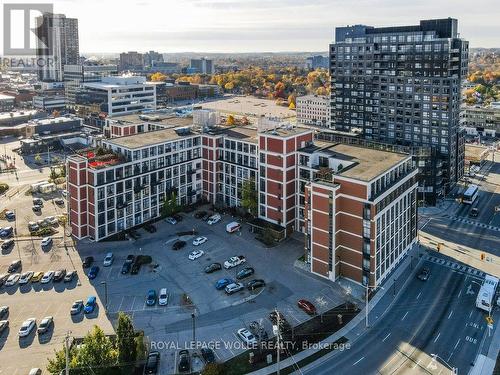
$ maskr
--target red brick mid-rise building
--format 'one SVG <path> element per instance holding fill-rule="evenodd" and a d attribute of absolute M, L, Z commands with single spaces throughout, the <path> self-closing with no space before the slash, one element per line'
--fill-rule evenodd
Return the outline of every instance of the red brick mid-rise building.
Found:
<path fill-rule="evenodd" d="M 98 241 L 159 217 L 164 199 L 175 191 L 179 204 L 190 204 L 202 199 L 218 205 L 239 206 L 244 181 L 254 181 L 258 196 L 258 217 L 281 229 L 286 236 L 297 230 L 306 234 L 306 252 L 311 272 L 333 281 L 342 276 L 363 284 L 378 285 L 399 262 L 416 240 L 416 169 L 409 155 L 332 142 L 315 141 L 313 130 L 288 126 L 264 130 L 245 127 L 212 127 L 198 130 L 194 127 L 178 126 L 166 120 L 152 125 L 150 119 L 125 120 L 117 118 L 108 124 L 109 138 L 103 140 L 101 148 L 69 157 L 67 162 L 70 220 L 73 235 L 78 239 L 87 238 Z M 123 137 L 125 129 L 131 134 Z"/>

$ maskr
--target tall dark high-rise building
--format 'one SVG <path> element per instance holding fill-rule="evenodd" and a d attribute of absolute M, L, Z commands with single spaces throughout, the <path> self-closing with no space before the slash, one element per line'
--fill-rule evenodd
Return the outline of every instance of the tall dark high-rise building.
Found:
<path fill-rule="evenodd" d="M 47 62 L 38 70 L 39 79 L 43 81 L 55 81 L 59 82 L 63 81 L 64 66 L 70 64 L 79 64 L 79 47 L 78 20 L 74 18 L 67 18 L 62 14 L 46 13 L 36 18 L 37 36 L 37 58 L 42 59 Z"/>
<path fill-rule="evenodd" d="M 359 25 L 336 28 L 334 42 L 330 46 L 331 99 L 331 127 L 336 130 L 359 132 L 364 138 L 378 142 L 415 147 L 415 159 L 420 170 L 419 189 L 422 198 L 433 203 L 439 195 L 446 194 L 463 175 L 464 163 L 464 139 L 459 127 L 461 81 L 466 78 L 468 61 L 468 42 L 459 37 L 457 19 L 422 20 L 418 25 L 374 28 L 370 26 Z"/>

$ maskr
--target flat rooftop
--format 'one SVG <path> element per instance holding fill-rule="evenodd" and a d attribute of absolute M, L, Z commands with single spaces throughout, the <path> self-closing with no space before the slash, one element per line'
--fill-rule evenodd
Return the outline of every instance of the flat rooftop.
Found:
<path fill-rule="evenodd" d="M 110 119 L 113 125 L 119 126 L 124 125 L 147 123 L 155 125 L 174 126 L 182 127 L 187 126 L 191 126 L 193 123 L 193 117 L 179 117 L 172 114 L 166 114 L 162 113 L 152 112 L 153 113 L 132 114 L 114 117 Z"/>
<path fill-rule="evenodd" d="M 306 133 L 313 132 L 313 130 L 309 128 L 303 127 L 299 127 L 291 126 L 289 127 L 278 127 L 275 129 L 270 129 L 261 131 L 261 134 L 265 134 L 283 137 L 287 137 L 292 135 L 296 135 Z"/>
<path fill-rule="evenodd" d="M 465 144 L 465 159 L 470 160 L 476 160 L 478 161 L 485 157 L 485 154 L 488 153 L 488 148 L 483 146 L 467 144 Z"/>
<path fill-rule="evenodd" d="M 334 144 L 315 140 L 314 144 L 303 149 L 300 151 L 311 153 L 315 152 L 328 153 L 331 157 L 355 163 L 337 174 L 337 175 L 367 182 L 372 180 L 409 157 L 407 154 L 391 152 L 357 146 L 338 143 Z"/>
<path fill-rule="evenodd" d="M 256 127 L 243 127 L 239 126 L 231 127 L 217 126 L 219 127 L 214 127 L 207 131 L 207 134 L 223 134 L 228 137 L 231 138 L 251 143 L 258 144 L 258 133 Z"/>
<path fill-rule="evenodd" d="M 113 144 L 119 146 L 129 149 L 135 149 L 166 142 L 172 140 L 179 139 L 190 135 L 194 135 L 197 133 L 191 132 L 187 134 L 179 135 L 176 131 L 176 127 L 171 128 L 135 134 L 133 135 L 109 139 L 104 141 L 109 144 Z"/>
<path fill-rule="evenodd" d="M 273 117 L 292 118 L 296 116 L 295 110 L 291 110 L 286 106 L 280 106 L 276 104 L 274 100 L 259 98 L 248 96 L 241 96 L 227 95 L 220 99 L 207 101 L 198 104 L 204 109 L 212 109 L 227 114 L 231 114 L 256 118 L 263 116 Z"/>

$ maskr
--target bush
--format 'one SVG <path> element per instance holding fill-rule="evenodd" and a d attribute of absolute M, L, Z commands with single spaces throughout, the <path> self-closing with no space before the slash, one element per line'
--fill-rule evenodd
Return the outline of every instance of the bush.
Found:
<path fill-rule="evenodd" d="M 148 255 L 138 255 L 135 261 L 136 264 L 141 265 L 150 264 L 152 261 L 152 257 Z"/>
<path fill-rule="evenodd" d="M 217 363 L 208 363 L 204 368 L 201 374 L 204 375 L 224 375 L 226 372 L 224 366 L 224 365 Z"/>
<path fill-rule="evenodd" d="M 49 227 L 44 227 L 46 228 L 40 228 L 38 231 L 31 233 L 35 236 L 40 236 L 42 237 L 52 235 L 54 232 L 53 228 Z"/>
<path fill-rule="evenodd" d="M 0 183 L 0 194 L 2 194 L 8 190 L 9 189 L 9 185 L 5 183 Z"/>

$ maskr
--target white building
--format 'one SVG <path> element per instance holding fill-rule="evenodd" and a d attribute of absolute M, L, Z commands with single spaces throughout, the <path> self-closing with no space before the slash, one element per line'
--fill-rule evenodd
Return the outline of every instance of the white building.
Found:
<path fill-rule="evenodd" d="M 297 123 L 301 124 L 319 126 L 324 127 L 328 127 L 330 122 L 330 105 L 328 96 L 312 95 L 307 95 L 296 98 L 296 105 Z"/>
<path fill-rule="evenodd" d="M 44 95 L 33 96 L 33 108 L 45 111 L 59 110 L 64 108 L 66 104 L 65 95 L 50 95 L 42 94 Z"/>
<path fill-rule="evenodd" d="M 120 115 L 135 113 L 146 110 L 156 110 L 156 91 L 154 85 L 147 84 L 146 77 L 140 76 L 123 76 L 119 77 L 103 77 L 101 82 L 84 83 L 83 86 L 85 93 L 84 98 L 86 103 L 78 103 L 78 98 L 76 99 L 77 104 L 94 105 L 99 105 L 102 111 L 107 113 L 109 117 Z"/>

